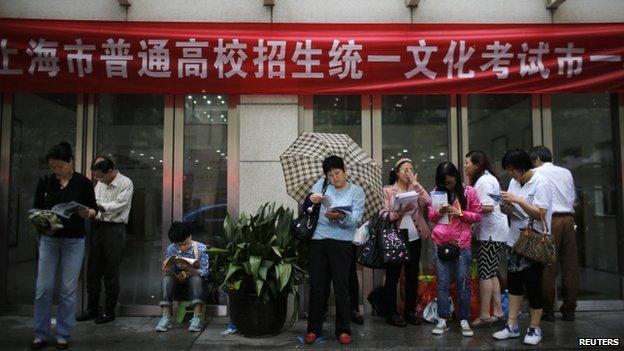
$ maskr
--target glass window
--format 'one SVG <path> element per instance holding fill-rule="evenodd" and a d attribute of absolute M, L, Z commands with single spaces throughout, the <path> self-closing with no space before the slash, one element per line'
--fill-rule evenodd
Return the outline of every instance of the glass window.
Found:
<path fill-rule="evenodd" d="M 502 189 L 507 189 L 510 179 L 502 168 L 501 161 L 506 151 L 513 148 L 518 148 L 528 150 L 533 146 L 532 133 L 532 111 L 530 95 L 470 95 L 468 102 L 468 116 L 469 150 L 482 150 L 488 155 L 498 178 Z M 462 165 L 464 155 L 461 155 Z"/>
<path fill-rule="evenodd" d="M 573 174 L 577 195 L 577 204 L 575 208 L 575 219 L 577 234 L 577 244 L 579 264 L 579 299 L 622 299 L 621 277 L 618 273 L 618 237 L 617 226 L 618 216 L 622 215 L 621 209 L 616 208 L 618 194 L 616 185 L 618 180 L 615 158 L 615 147 L 609 93 L 595 94 L 557 94 L 552 96 L 552 118 L 554 163 L 569 169 Z"/>
<path fill-rule="evenodd" d="M 10 305 L 33 305 L 38 258 L 36 236 L 27 220 L 28 212 L 33 206 L 35 188 L 40 177 L 51 172 L 45 160 L 45 154 L 50 147 L 62 141 L 68 141 L 75 150 L 77 105 L 76 95 L 53 94 L 14 93 L 11 127 L 11 145 L 9 199 L 9 228 L 7 237 L 3 236 L 9 242 L 7 301 Z"/>
<path fill-rule="evenodd" d="M 192 224 L 194 239 L 209 245 L 214 242 L 214 236 L 221 233 L 227 210 L 227 166 L 228 152 L 227 148 L 228 122 L 228 106 L 227 97 L 220 95 L 188 95 L 185 100 L 184 129 L 184 166 L 183 189 L 183 221 Z M 210 290 L 207 294 L 211 304 L 217 304 L 224 301 L 222 293 L 218 291 L 219 282 L 210 285 Z"/>
<path fill-rule="evenodd" d="M 358 145 L 362 146 L 362 129 L 361 106 L 361 96 L 357 95 L 344 95 L 339 96 L 330 95 L 326 96 L 314 96 L 313 101 L 313 117 L 314 121 L 313 128 L 314 132 L 331 133 L 339 133 L 349 135 Z"/>
<path fill-rule="evenodd" d="M 389 172 L 400 158 L 407 157 L 414 161 L 414 169 L 418 176 L 418 180 L 427 190 L 431 190 L 435 184 L 435 171 L 438 164 L 444 161 L 448 161 L 449 147 L 449 133 L 448 129 L 449 107 L 449 97 L 445 95 L 401 95 L 397 96 L 382 96 L 382 155 L 383 159 L 382 174 L 382 184 L 387 184 L 389 180 Z"/>
<path fill-rule="evenodd" d="M 103 94 L 97 98 L 97 153 L 111 157 L 119 171 L 130 178 L 134 184 L 134 193 L 128 226 L 120 279 L 120 304 L 125 305 L 156 305 L 160 299 L 161 267 L 163 252 L 162 241 L 163 153 L 164 98 L 160 95 L 139 95 Z"/>

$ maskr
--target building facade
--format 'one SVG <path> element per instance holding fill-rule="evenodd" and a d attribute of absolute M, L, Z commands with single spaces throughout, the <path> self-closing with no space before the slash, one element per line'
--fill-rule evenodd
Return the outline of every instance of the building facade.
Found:
<path fill-rule="evenodd" d="M 225 213 L 254 212 L 262 202 L 272 201 L 296 208 L 296 204 L 286 193 L 279 156 L 302 131 L 346 133 L 382 165 L 385 179 L 395 160 L 404 156 L 414 159 L 419 180 L 428 189 L 433 187 L 436 164 L 447 160 L 462 166 L 464 154 L 473 149 L 483 149 L 493 160 L 505 189 L 508 181 L 499 164 L 506 149 L 545 145 L 553 151 L 554 162 L 573 171 L 578 197 L 576 217 L 580 275 L 579 309 L 624 309 L 624 228 L 623 183 L 624 93 L 602 91 L 587 93 L 502 94 L 290 95 L 63 93 L 39 93 L 23 91 L 1 94 L 0 189 L 0 310 L 32 311 L 37 258 L 36 241 L 29 228 L 26 214 L 32 205 L 36 180 L 49 171 L 43 158 L 47 149 L 62 140 L 70 141 L 75 147 L 77 170 L 89 175 L 88 167 L 95 155 L 104 154 L 114 159 L 120 171 L 134 181 L 135 189 L 121 278 L 121 314 L 157 313 L 160 290 L 160 264 L 167 239 L 166 231 L 172 221 L 182 219 L 196 223 L 196 240 L 207 241 L 221 226 Z M 226 1 L 208 0 L 167 1 L 161 0 L 64 0 L 18 1 L 0 0 L 0 18 L 18 18 L 117 21 L 299 23 L 600 23 L 623 22 L 624 2 L 616 0 L 568 0 L 551 10 L 543 0 L 425 0 L 417 1 L 391 0 L 345 0 L 341 1 L 255 0 Z M 361 297 L 383 281 L 383 272 L 360 268 Z M 424 253 L 424 268 L 430 267 L 430 253 Z"/>

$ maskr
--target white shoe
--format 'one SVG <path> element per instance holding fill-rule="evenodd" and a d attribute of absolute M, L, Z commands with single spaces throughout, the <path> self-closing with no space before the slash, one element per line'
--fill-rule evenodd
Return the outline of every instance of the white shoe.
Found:
<path fill-rule="evenodd" d="M 472 329 L 471 329 L 468 321 L 466 320 L 461 320 L 460 322 L 462 335 L 468 337 L 470 337 L 474 335 L 474 333 Z"/>
<path fill-rule="evenodd" d="M 440 335 L 448 331 L 450 329 L 449 328 L 446 323 L 446 320 L 444 319 L 439 319 L 438 322 L 434 328 L 433 327 L 432 333 L 436 335 Z"/>
<path fill-rule="evenodd" d="M 505 328 L 495 333 L 491 336 L 495 339 L 500 340 L 504 340 L 510 338 L 515 338 L 520 336 L 519 326 L 512 326 L 506 325 Z"/>
<path fill-rule="evenodd" d="M 540 328 L 534 328 L 530 327 L 527 329 L 527 333 L 524 338 L 524 343 L 530 345 L 537 345 L 542 339 L 542 333 Z"/>

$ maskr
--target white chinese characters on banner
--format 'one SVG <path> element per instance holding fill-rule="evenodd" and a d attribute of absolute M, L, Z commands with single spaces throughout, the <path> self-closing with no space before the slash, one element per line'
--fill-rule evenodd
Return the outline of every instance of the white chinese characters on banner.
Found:
<path fill-rule="evenodd" d="M 347 44 L 340 45 L 340 41 L 334 39 L 332 47 L 329 53 L 331 60 L 329 63 L 329 75 L 332 76 L 338 74 L 339 79 L 343 79 L 348 76 L 352 79 L 361 79 L 363 72 L 357 68 L 357 64 L 363 61 L 358 51 L 362 50 L 362 45 L 356 44 L 354 40 L 349 40 Z"/>
<path fill-rule="evenodd" d="M 142 50 L 147 50 L 147 52 L 143 51 L 139 52 L 138 55 L 141 59 L 141 68 L 138 72 L 139 77 L 140 76 L 146 75 L 150 77 L 163 78 L 167 78 L 171 76 L 169 51 L 166 47 L 168 40 L 166 39 L 152 39 L 148 40 L 141 40 L 140 45 Z M 151 46 L 148 50 L 148 45 Z"/>
<path fill-rule="evenodd" d="M 437 73 L 430 70 L 427 67 L 432 53 L 438 51 L 438 46 L 427 46 L 426 41 L 422 39 L 419 42 L 419 46 L 408 46 L 407 49 L 408 52 L 412 52 L 414 60 L 416 67 L 408 72 L 404 74 L 407 79 L 409 79 L 421 73 L 430 79 L 435 79 Z M 423 58 L 419 57 L 421 52 L 425 54 Z"/>
<path fill-rule="evenodd" d="M 450 43 L 449 48 L 443 62 L 447 64 L 447 78 L 452 80 L 453 76 L 453 69 L 457 70 L 457 75 L 459 79 L 473 78 L 475 74 L 474 70 L 468 70 L 466 73 L 464 70 L 464 66 L 469 59 L 475 51 L 474 47 L 470 47 L 466 51 L 466 43 L 463 39 L 460 42 L 458 59 L 456 63 L 454 57 L 455 53 L 455 49 L 457 46 L 457 42 L 452 40 Z"/>
<path fill-rule="evenodd" d="M 120 38 L 115 42 L 114 38 L 109 38 L 106 42 L 102 44 L 105 54 L 100 56 L 100 59 L 106 61 L 106 74 L 108 78 L 119 76 L 124 78 L 128 78 L 128 61 L 133 60 L 133 55 L 129 55 L 131 44 L 126 42 L 124 38 Z"/>
<path fill-rule="evenodd" d="M 582 72 L 582 62 L 583 64 L 582 56 L 572 56 L 575 55 L 581 55 L 585 53 L 585 49 L 581 48 L 574 48 L 574 42 L 569 42 L 565 48 L 555 48 L 555 53 L 561 54 L 565 54 L 565 56 L 557 58 L 558 66 L 558 74 L 563 75 L 564 70 L 567 65 L 566 78 L 571 78 L 575 75 L 580 75 Z"/>
<path fill-rule="evenodd" d="M 521 77 L 538 73 L 545 79 L 549 78 L 550 70 L 544 66 L 543 60 L 543 56 L 550 53 L 549 43 L 539 42 L 538 47 L 533 49 L 529 49 L 528 43 L 524 42 L 522 45 L 523 52 L 517 55 L 520 60 L 520 73 Z"/>
<path fill-rule="evenodd" d="M 499 41 L 495 41 L 493 44 L 487 45 L 488 52 L 483 52 L 481 56 L 483 58 L 489 59 L 491 60 L 487 63 L 479 67 L 483 72 L 491 67 L 496 74 L 498 79 L 506 79 L 509 74 L 509 69 L 510 59 L 513 58 L 513 53 L 509 53 L 509 51 L 512 47 L 512 45 L 508 43 L 501 45 Z"/>
<path fill-rule="evenodd" d="M 82 38 L 75 39 L 75 45 L 64 45 L 64 49 L 67 53 L 67 57 L 68 71 L 73 74 L 77 71 L 79 77 L 85 77 L 86 74 L 90 74 L 93 72 L 92 59 L 93 54 L 89 52 L 95 51 L 95 45 L 86 45 L 82 43 Z"/>
<path fill-rule="evenodd" d="M 322 49 L 312 49 L 312 40 L 306 38 L 305 43 L 305 49 L 304 47 L 304 43 L 297 41 L 295 51 L 292 57 L 292 61 L 296 63 L 297 65 L 306 67 L 305 68 L 304 72 L 293 72 L 292 75 L 293 78 L 324 78 L 324 72 L 313 72 L 313 66 L 320 66 L 320 59 L 312 59 L 313 56 L 318 56 L 322 55 Z M 305 59 L 299 59 L 301 55 Z"/>
<path fill-rule="evenodd" d="M 201 78 L 207 78 L 207 59 L 203 57 L 203 48 L 208 48 L 208 42 L 204 41 L 198 41 L 194 38 L 190 38 L 187 42 L 176 42 L 176 47 L 182 47 L 182 57 L 178 61 L 178 76 L 179 78 L 195 76 Z"/>
<path fill-rule="evenodd" d="M 248 74 L 242 70 L 242 65 L 248 56 L 243 50 L 247 48 L 247 44 L 243 43 L 239 43 L 239 39 L 233 39 L 231 43 L 224 44 L 224 40 L 220 38 L 218 41 L 218 46 L 214 48 L 214 51 L 217 55 L 214 66 L 218 71 L 218 78 L 229 78 L 234 75 L 238 75 L 244 79 Z M 225 72 L 225 65 L 230 65 L 231 69 Z"/>
<path fill-rule="evenodd" d="M 49 77 L 55 77 L 58 73 L 60 69 L 59 66 L 59 59 L 57 55 L 58 42 L 52 41 L 45 41 L 47 39 L 40 38 L 36 42 L 33 38 L 29 42 L 29 47 L 26 52 L 31 58 L 31 62 L 28 71 L 30 75 L 34 75 L 35 71 L 43 72 L 47 72 Z"/>
<path fill-rule="evenodd" d="M 265 65 L 265 61 L 267 64 L 267 77 L 270 78 L 278 77 L 284 79 L 286 75 L 285 69 L 286 41 L 282 40 L 268 40 L 267 43 L 268 47 L 264 45 L 264 39 L 258 39 L 258 45 L 252 49 L 257 53 L 257 57 L 253 61 L 256 68 L 255 77 L 260 78 L 264 77 Z"/>
<path fill-rule="evenodd" d="M 9 75 L 19 75 L 23 74 L 23 69 L 13 69 L 9 68 L 9 55 L 17 55 L 18 50 L 14 48 L 7 48 L 7 44 L 8 40 L 3 38 L 0 42 L 0 49 L 2 56 L 2 66 L 0 70 L 0 74 Z"/>

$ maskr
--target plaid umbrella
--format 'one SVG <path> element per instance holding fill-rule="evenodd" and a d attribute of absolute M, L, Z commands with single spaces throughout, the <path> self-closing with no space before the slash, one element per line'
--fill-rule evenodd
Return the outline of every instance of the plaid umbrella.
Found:
<path fill-rule="evenodd" d="M 365 193 L 365 209 L 362 222 L 364 222 L 378 212 L 383 206 L 383 201 L 381 177 L 381 170 L 378 164 L 369 156 L 346 134 L 337 134 L 304 132 L 297 139 L 280 157 L 286 183 L 287 193 L 298 202 L 302 202 L 316 181 L 323 177 L 322 163 L 325 158 L 331 155 L 343 157 L 348 175 L 348 180 L 362 187 Z"/>

